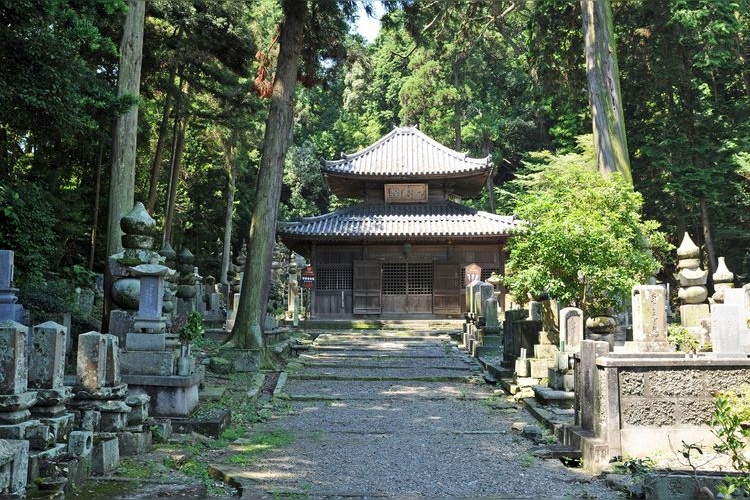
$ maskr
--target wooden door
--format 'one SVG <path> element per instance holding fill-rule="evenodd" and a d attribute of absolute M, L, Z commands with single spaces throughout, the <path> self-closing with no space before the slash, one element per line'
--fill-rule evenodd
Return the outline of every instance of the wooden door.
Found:
<path fill-rule="evenodd" d="M 461 270 L 459 264 L 435 263 L 433 269 L 433 313 L 444 315 L 460 315 L 461 311 Z"/>
<path fill-rule="evenodd" d="M 379 261 L 354 261 L 353 266 L 353 314 L 358 315 L 381 314 L 381 265 Z"/>

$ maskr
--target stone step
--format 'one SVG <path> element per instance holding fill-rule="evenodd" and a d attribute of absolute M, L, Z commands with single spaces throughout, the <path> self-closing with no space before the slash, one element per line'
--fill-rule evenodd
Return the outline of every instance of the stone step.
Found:
<path fill-rule="evenodd" d="M 564 458 L 571 459 L 578 459 L 582 458 L 582 451 L 570 445 L 554 444 L 556 445 L 548 445 L 540 446 L 530 451 L 531 455 L 545 459 L 560 459 Z"/>

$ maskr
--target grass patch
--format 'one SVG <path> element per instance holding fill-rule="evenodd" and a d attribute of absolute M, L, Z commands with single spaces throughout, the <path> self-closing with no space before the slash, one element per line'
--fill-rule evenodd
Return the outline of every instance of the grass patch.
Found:
<path fill-rule="evenodd" d="M 159 470 L 159 465 L 152 462 L 145 462 L 131 458 L 123 458 L 118 469 L 118 474 L 125 477 L 137 479 L 160 477 L 163 475 L 163 471 Z"/>
<path fill-rule="evenodd" d="M 294 441 L 294 436 L 291 432 L 283 430 L 270 430 L 256 433 L 246 438 L 239 439 L 229 446 L 235 453 L 229 457 L 227 461 L 234 465 L 245 466 L 254 464 L 258 454 L 289 445 Z"/>

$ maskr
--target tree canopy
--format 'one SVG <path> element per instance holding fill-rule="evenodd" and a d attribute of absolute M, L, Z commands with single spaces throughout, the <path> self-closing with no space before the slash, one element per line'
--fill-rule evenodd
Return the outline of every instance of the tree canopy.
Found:
<path fill-rule="evenodd" d="M 438 141 L 475 157 L 491 153 L 495 167 L 490 193 L 466 202 L 482 209 L 511 213 L 528 186 L 508 182 L 524 176 L 535 152 L 548 151 L 557 159 L 578 150 L 577 137 L 592 133 L 580 2 L 493 0 L 416 1 L 387 3 L 379 36 L 369 44 L 348 25 L 356 11 L 354 2 L 311 2 L 294 101 L 293 130 L 280 196 L 280 217 L 287 219 L 317 214 L 349 203 L 330 194 L 316 168 L 317 162 L 365 147 L 397 125 L 415 125 Z M 176 248 L 189 246 L 203 275 L 220 275 L 228 253 L 235 259 L 250 233 L 269 100 L 258 90 L 273 81 L 283 5 L 275 0 L 155 0 L 146 2 L 134 197 L 145 202 Z M 128 95 L 117 97 L 118 49 L 128 5 L 125 0 L 22 0 L 0 3 L 0 203 L 0 247 L 15 249 L 18 282 L 46 279 L 83 265 L 99 273 L 104 270 L 106 222 L 112 128 L 116 118 L 134 104 Z M 740 272 L 750 237 L 750 87 L 750 2 L 746 0 L 613 1 L 611 27 L 616 39 L 623 110 L 634 190 L 642 195 L 642 220 L 657 220 L 673 244 L 686 230 L 709 251 L 708 265 L 724 254 L 730 269 Z M 229 252 L 223 240 L 229 232 Z"/>
<path fill-rule="evenodd" d="M 510 242 L 510 258 L 507 263 L 505 283 L 519 302 L 524 303 L 531 297 L 546 295 L 556 298 L 563 304 L 574 305 L 593 315 L 623 308 L 634 284 L 647 283 L 660 269 L 665 252 L 671 248 L 656 221 L 641 219 L 642 199 L 618 173 L 604 178 L 598 171 L 590 137 L 582 137 L 582 151 L 558 156 L 545 152 L 530 155 L 534 163 L 528 163 L 529 172 L 516 182 L 524 184 L 526 189 L 518 198 L 515 212 L 525 223 Z"/>

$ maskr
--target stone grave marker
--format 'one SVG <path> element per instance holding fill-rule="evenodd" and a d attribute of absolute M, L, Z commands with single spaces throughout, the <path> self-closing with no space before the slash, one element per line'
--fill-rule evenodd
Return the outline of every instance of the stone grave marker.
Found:
<path fill-rule="evenodd" d="M 741 312 L 741 308 L 735 304 L 714 304 L 711 309 L 711 337 L 713 352 L 721 354 L 738 354 L 743 352 L 740 335 L 739 320 Z"/>

